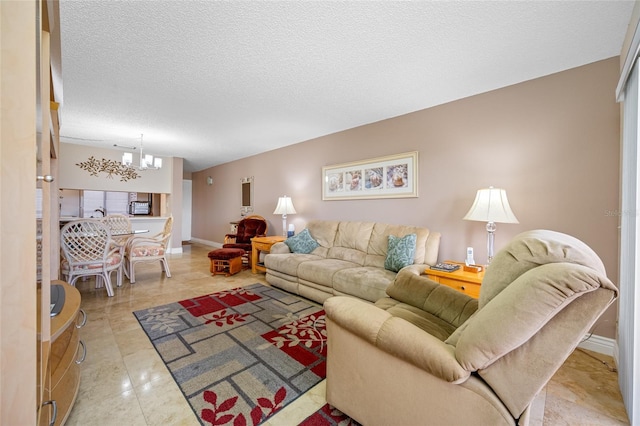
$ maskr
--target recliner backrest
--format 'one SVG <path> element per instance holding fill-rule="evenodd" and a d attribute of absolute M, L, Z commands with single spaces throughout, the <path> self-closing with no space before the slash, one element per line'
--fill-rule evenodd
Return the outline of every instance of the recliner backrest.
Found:
<path fill-rule="evenodd" d="M 238 244 L 251 244 L 251 239 L 257 236 L 263 236 L 266 234 L 267 224 L 264 219 L 258 218 L 249 217 L 241 220 L 238 224 L 236 242 Z"/>
<path fill-rule="evenodd" d="M 517 236 L 494 258 L 485 275 L 482 285 L 478 310 L 446 340 L 455 347 L 456 360 L 468 371 L 477 372 L 502 400 L 516 419 L 562 364 L 605 310 L 617 298 L 617 289 L 606 276 L 603 264 L 596 254 L 585 244 L 570 236 L 551 231 L 530 231 Z"/>
<path fill-rule="evenodd" d="M 547 230 L 534 230 L 520 233 L 503 249 L 494 257 L 484 276 L 479 299 L 479 310 L 485 305 L 518 277 L 530 270 L 538 266 L 550 263 L 572 263 L 586 266 L 606 277 L 606 272 L 602 261 L 592 249 L 579 239 L 563 233 Z"/>

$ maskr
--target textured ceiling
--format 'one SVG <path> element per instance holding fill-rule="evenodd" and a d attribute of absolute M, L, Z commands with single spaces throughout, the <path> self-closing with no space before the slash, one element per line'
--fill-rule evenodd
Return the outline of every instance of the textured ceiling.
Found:
<path fill-rule="evenodd" d="M 619 55 L 633 6 L 632 1 L 478 1 L 271 2 L 263 1 L 61 1 L 63 101 L 61 133 L 65 142 L 113 148 L 113 144 L 135 145 L 143 133 L 145 153 L 185 158 L 185 171 L 195 171 L 295 143 L 440 104 Z"/>

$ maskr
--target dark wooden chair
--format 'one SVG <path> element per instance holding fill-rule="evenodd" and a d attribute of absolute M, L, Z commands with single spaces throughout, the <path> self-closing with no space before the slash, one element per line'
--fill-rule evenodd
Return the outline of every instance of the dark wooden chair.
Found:
<path fill-rule="evenodd" d="M 243 263 L 246 267 L 251 265 L 251 254 L 252 252 L 251 239 L 255 237 L 261 237 L 266 236 L 268 227 L 267 222 L 262 216 L 256 215 L 251 215 L 244 218 L 238 223 L 236 234 L 226 234 L 223 246 L 223 248 L 230 248 L 243 249 L 246 253 L 243 257 Z"/>

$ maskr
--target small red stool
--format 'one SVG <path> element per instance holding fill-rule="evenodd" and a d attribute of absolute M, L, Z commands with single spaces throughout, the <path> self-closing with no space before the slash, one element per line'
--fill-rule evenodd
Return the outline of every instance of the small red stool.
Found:
<path fill-rule="evenodd" d="M 227 248 L 221 248 L 219 249 L 213 250 L 208 253 L 208 257 L 210 258 L 210 271 L 212 275 L 223 274 L 226 276 L 233 275 L 241 271 L 242 267 L 242 257 L 245 253 L 245 251 L 241 249 Z"/>

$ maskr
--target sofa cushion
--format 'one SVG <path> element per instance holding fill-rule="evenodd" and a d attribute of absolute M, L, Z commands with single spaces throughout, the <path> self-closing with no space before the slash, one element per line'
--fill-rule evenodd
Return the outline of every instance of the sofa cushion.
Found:
<path fill-rule="evenodd" d="M 388 297 L 377 300 L 375 305 L 391 314 L 392 316 L 402 318 L 442 341 L 444 341 L 455 331 L 456 327 L 439 317 L 414 306 L 409 305 Z"/>
<path fill-rule="evenodd" d="M 478 304 L 477 300 L 448 286 L 442 285 L 430 279 L 414 267 L 409 267 L 400 271 L 391 285 L 387 288 L 386 293 L 392 298 L 402 303 L 412 306 L 436 316 L 449 323 L 453 328 L 464 327 L 468 320 L 477 310 Z"/>
<path fill-rule="evenodd" d="M 384 265 L 385 269 L 395 272 L 397 272 L 404 267 L 413 264 L 413 257 L 415 252 L 416 242 L 416 234 L 409 234 L 402 237 L 397 237 L 393 235 L 389 235 L 388 240 L 388 246 L 386 259 Z"/>
<path fill-rule="evenodd" d="M 265 265 L 267 270 L 279 272 L 283 274 L 289 275 L 294 277 L 298 275 L 298 268 L 301 263 L 311 261 L 322 259 L 322 257 L 311 254 L 293 254 L 289 253 L 285 254 L 276 254 L 270 253 L 265 256 Z"/>
<path fill-rule="evenodd" d="M 354 268 L 360 266 L 350 262 L 337 259 L 331 259 L 327 259 L 306 261 L 299 264 L 297 271 L 297 275 L 299 279 L 317 283 L 317 284 L 328 287 L 332 287 L 334 274 L 339 271 L 348 268 Z M 310 255 L 302 255 L 305 256 L 312 256 Z"/>
<path fill-rule="evenodd" d="M 370 302 L 374 302 L 381 298 L 386 296 L 386 289 L 395 277 L 395 273 L 382 268 L 372 267 L 358 267 L 354 268 L 343 269 L 335 273 L 333 280 L 333 287 L 338 293 L 351 295 Z"/>
<path fill-rule="evenodd" d="M 312 237 L 319 243 L 321 247 L 327 248 L 333 247 L 339 223 L 339 221 L 332 221 L 315 220 L 308 222 L 306 229 L 308 229 Z"/>
<path fill-rule="evenodd" d="M 341 222 L 338 228 L 334 244 L 335 247 L 340 247 L 354 249 L 366 254 L 371 234 L 374 226 L 374 222 Z"/>
<path fill-rule="evenodd" d="M 389 235 L 393 235 L 397 237 L 402 237 L 409 234 L 416 234 L 416 245 L 413 264 L 436 264 L 440 236 L 437 232 L 432 234 L 427 228 L 422 227 L 376 223 L 373 228 L 367 251 L 365 266 L 376 266 L 384 269 L 384 263 L 386 259 L 388 247 L 388 239 Z"/>
<path fill-rule="evenodd" d="M 343 260 L 355 263 L 360 266 L 364 265 L 369 241 L 374 224 L 371 222 L 341 222 L 337 231 L 333 247 L 329 249 L 327 257 L 337 259 Z"/>
<path fill-rule="evenodd" d="M 366 253 L 353 248 L 341 247 L 337 246 L 330 249 L 327 254 L 327 258 L 342 260 L 352 263 L 358 266 L 363 266 L 366 257 Z"/>
<path fill-rule="evenodd" d="M 290 249 L 294 253 L 301 253 L 306 254 L 310 253 L 314 250 L 319 246 L 318 242 L 313 239 L 308 230 L 309 229 L 305 229 L 297 235 L 291 237 L 286 239 L 285 242 Z"/>

